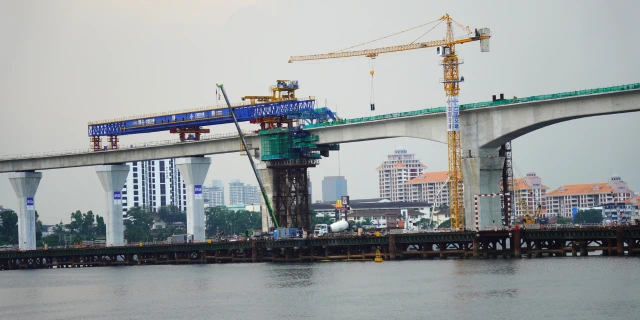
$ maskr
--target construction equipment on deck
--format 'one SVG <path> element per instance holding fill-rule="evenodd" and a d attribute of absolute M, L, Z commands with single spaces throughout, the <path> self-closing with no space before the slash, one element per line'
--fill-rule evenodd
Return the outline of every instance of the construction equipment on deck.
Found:
<path fill-rule="evenodd" d="M 441 81 L 444 85 L 447 101 L 447 115 L 449 179 L 451 229 L 455 231 L 464 231 L 464 208 L 458 192 L 462 187 L 460 136 L 460 130 L 458 96 L 460 88 L 459 83 L 464 81 L 464 77 L 460 77 L 458 67 L 463 61 L 458 59 L 455 48 L 456 45 L 474 41 L 480 41 L 481 52 L 489 52 L 490 29 L 486 28 L 471 30 L 452 19 L 449 15 L 445 14 L 440 19 L 377 39 L 331 53 L 296 56 L 291 56 L 289 62 L 353 57 L 362 56 L 375 59 L 379 54 L 436 47 L 438 55 L 443 58 L 441 62 L 445 76 Z M 416 42 L 420 38 L 408 44 L 361 50 L 345 51 L 353 48 L 424 26 L 435 23 L 439 22 L 424 34 L 430 32 L 442 22 L 446 22 L 446 35 L 444 39 L 424 42 Z M 454 38 L 453 22 L 466 32 L 466 36 Z M 374 110 L 373 96 L 370 109 Z M 373 70 L 369 73 L 373 76 Z"/>

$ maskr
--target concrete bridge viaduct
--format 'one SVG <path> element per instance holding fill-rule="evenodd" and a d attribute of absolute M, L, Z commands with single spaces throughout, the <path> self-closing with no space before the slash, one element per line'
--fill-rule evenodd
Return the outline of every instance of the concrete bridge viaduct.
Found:
<path fill-rule="evenodd" d="M 179 167 L 188 185 L 187 213 L 188 223 L 188 232 L 195 234 L 196 240 L 204 239 L 204 225 L 203 204 L 194 193 L 194 186 L 201 185 L 211 162 L 202 156 L 224 153 L 239 152 L 238 136 L 226 136 L 195 142 L 145 146 L 136 148 L 97 152 L 84 152 L 36 157 L 16 158 L 6 157 L 0 160 L 0 172 L 11 172 L 10 179 L 20 201 L 19 212 L 20 249 L 35 248 L 34 216 L 34 197 L 42 175 L 41 170 L 87 166 L 97 166 L 96 170 L 106 193 L 108 223 L 107 244 L 122 244 L 122 204 L 118 204 L 114 195 L 124 183 L 129 169 L 126 162 L 172 158 L 181 158 Z M 579 118 L 640 111 L 640 89 L 593 94 L 464 110 L 460 113 L 462 141 L 464 192 L 464 203 L 466 210 L 466 226 L 473 226 L 474 195 L 499 192 L 504 158 L 498 155 L 498 148 L 506 142 L 528 133 L 553 124 Z M 319 144 L 355 142 L 400 137 L 411 137 L 446 143 L 445 113 L 432 113 L 353 123 L 337 124 L 308 129 L 319 135 Z M 480 205 L 481 211 L 480 218 L 482 225 L 491 225 L 493 220 L 500 221 L 500 199 L 482 198 Z M 260 138 L 256 135 L 248 135 L 247 140 L 253 150 L 260 150 Z M 265 181 L 269 181 L 270 170 L 263 165 L 260 171 Z M 267 215 L 263 211 L 263 226 L 267 225 Z M 267 183 L 268 195 L 273 188 Z"/>

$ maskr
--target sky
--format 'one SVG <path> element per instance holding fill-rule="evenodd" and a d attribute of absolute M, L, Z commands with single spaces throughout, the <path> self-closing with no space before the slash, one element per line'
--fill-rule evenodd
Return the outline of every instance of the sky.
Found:
<path fill-rule="evenodd" d="M 280 1 L 238 0 L 226 1 L 1 1 L 0 11 L 0 156 L 88 148 L 87 122 L 106 119 L 218 104 L 214 84 L 223 83 L 233 102 L 245 95 L 265 95 L 278 78 L 298 80 L 301 87 L 297 96 L 315 96 L 320 106 L 326 105 L 342 117 L 349 118 L 443 106 L 446 98 L 439 80 L 443 73 L 434 48 L 382 55 L 375 62 L 374 87 L 376 111 L 369 111 L 371 91 L 370 60 L 363 57 L 287 64 L 289 56 L 336 51 L 438 19 L 447 12 L 458 22 L 473 28 L 491 27 L 491 53 L 481 53 L 477 42 L 457 46 L 458 56 L 465 61 L 459 73 L 466 78 L 460 92 L 460 103 L 488 101 L 494 93 L 520 97 L 640 82 L 639 46 L 638 41 L 640 2 L 629 0 L 607 1 L 498 1 Z M 533 169 L 552 190 L 566 184 L 606 182 L 613 173 L 620 174 L 633 190 L 640 191 L 639 157 L 640 112 L 580 119 L 553 125 L 525 135 L 512 141 L 516 178 Z M 447 171 L 447 145 L 408 137 L 391 139 L 346 144 L 310 171 L 314 200 L 321 199 L 321 183 L 323 176 L 345 175 L 351 199 L 378 197 L 377 168 L 396 147 L 405 147 L 433 171 Z M 93 167 L 45 170 L 36 197 L 36 207 L 44 224 L 69 222 L 70 213 L 79 210 L 105 215 L 104 193 Z M 256 185 L 248 160 L 237 153 L 213 156 L 207 180 L 220 179 L 227 185 L 233 177 Z M 429 26 L 360 47 L 367 48 L 408 43 L 420 37 Z M 17 209 L 17 199 L 6 174 L 0 174 L 0 206 Z M 176 138 L 165 132 L 121 137 L 121 143 L 133 143 Z M 442 24 L 419 39 L 424 41 L 444 38 Z M 211 126 L 212 133 L 232 133 L 233 125 Z M 255 129 L 255 125 L 241 124 L 244 129 Z"/>

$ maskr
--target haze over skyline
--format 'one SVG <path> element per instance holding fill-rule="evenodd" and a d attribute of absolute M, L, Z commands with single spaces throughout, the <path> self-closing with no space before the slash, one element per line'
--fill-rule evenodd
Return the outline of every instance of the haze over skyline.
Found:
<path fill-rule="evenodd" d="M 375 60 L 375 111 L 369 111 L 371 83 L 369 59 L 363 57 L 287 64 L 289 56 L 336 51 L 437 19 L 447 12 L 458 22 L 473 28 L 491 27 L 491 53 L 481 53 L 477 42 L 457 46 L 458 55 L 466 62 L 459 68 L 465 79 L 460 92 L 461 103 L 488 101 L 494 93 L 520 97 L 640 82 L 640 65 L 637 61 L 640 45 L 634 40 L 640 23 L 636 17 L 640 2 L 566 1 L 458 1 L 454 3 L 418 1 L 333 1 L 311 2 L 238 0 L 232 2 L 214 1 L 90 1 L 6 1 L 0 3 L 0 135 L 0 156 L 5 155 L 88 148 L 87 122 L 143 114 L 220 104 L 215 94 L 215 83 L 223 83 L 233 103 L 245 95 L 265 95 L 278 78 L 300 81 L 298 96 L 315 96 L 320 107 L 325 104 L 345 119 L 443 106 L 445 102 L 441 67 L 434 48 L 382 55 Z M 564 184 L 606 182 L 613 173 L 620 174 L 633 191 L 640 192 L 639 156 L 640 112 L 580 119 L 553 125 L 515 139 L 512 146 L 517 178 L 533 169 L 552 190 Z M 413 138 L 392 139 L 344 144 L 310 172 L 315 199 L 320 199 L 323 176 L 345 175 L 352 199 L 378 197 L 377 168 L 396 147 L 405 147 L 427 166 L 427 171 L 447 171 L 447 145 Z M 36 197 L 36 207 L 44 224 L 68 222 L 70 213 L 79 210 L 104 215 L 105 197 L 94 167 L 45 170 Z M 214 155 L 206 181 L 239 179 L 248 184 L 257 184 L 246 158 L 238 154 Z M 17 199 L 6 174 L 0 174 L 0 206 L 17 209 Z M 361 47 L 368 48 L 412 42 L 429 28 L 423 28 Z M 176 136 L 165 132 L 121 137 L 121 144 L 170 139 Z M 420 40 L 433 40 L 445 37 L 442 24 Z M 234 125 L 210 126 L 212 133 L 234 133 Z M 243 129 L 254 130 L 258 127 L 243 122 Z"/>

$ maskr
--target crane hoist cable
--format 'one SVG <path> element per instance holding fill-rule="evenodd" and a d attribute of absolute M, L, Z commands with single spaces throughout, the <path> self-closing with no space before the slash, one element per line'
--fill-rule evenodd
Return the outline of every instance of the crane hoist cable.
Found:
<path fill-rule="evenodd" d="M 370 110 L 373 111 L 375 110 L 374 91 L 374 79 L 375 57 L 370 58 L 370 70 L 371 80 L 370 99 Z"/>

